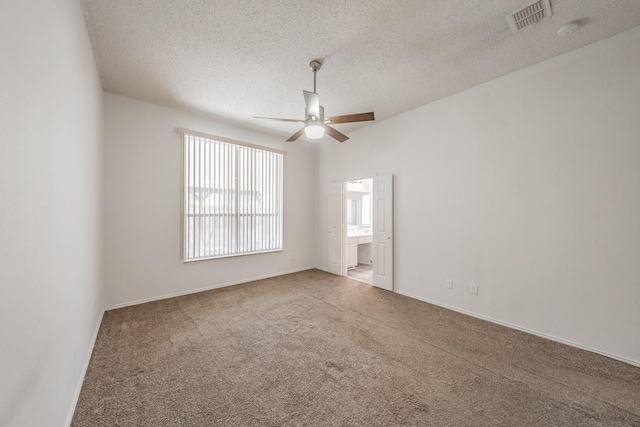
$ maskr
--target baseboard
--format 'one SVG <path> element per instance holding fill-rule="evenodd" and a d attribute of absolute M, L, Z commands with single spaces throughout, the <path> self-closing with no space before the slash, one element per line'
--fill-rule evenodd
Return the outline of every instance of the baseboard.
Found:
<path fill-rule="evenodd" d="M 330 272 L 330 271 L 323 267 L 315 266 L 316 267 L 312 267 L 314 268 L 321 271 L 332 274 L 334 274 Z"/>
<path fill-rule="evenodd" d="M 73 396 L 67 417 L 65 424 L 65 427 L 70 427 L 75 411 L 85 377 L 91 358 L 92 354 L 97 338 L 98 334 L 105 311 L 103 309 L 100 314 L 95 328 L 94 333 L 89 345 L 83 366 L 83 368 L 75 391 Z"/>
<path fill-rule="evenodd" d="M 105 311 L 136 305 L 143 304 L 149 302 L 172 298 L 191 294 L 201 292 L 222 288 L 250 282 L 260 280 L 266 279 L 283 275 L 295 273 L 316 268 L 317 267 L 305 267 L 298 269 L 261 276 L 230 282 L 184 291 L 152 297 L 132 301 L 113 305 L 105 309 Z"/>
<path fill-rule="evenodd" d="M 416 296 L 406 292 L 394 290 L 395 293 L 448 309 L 454 311 L 473 317 L 513 329 L 517 330 L 557 342 L 563 344 L 598 354 L 635 366 L 640 367 L 640 361 L 629 359 L 586 346 L 570 341 L 523 327 L 465 310 L 424 298 Z"/>

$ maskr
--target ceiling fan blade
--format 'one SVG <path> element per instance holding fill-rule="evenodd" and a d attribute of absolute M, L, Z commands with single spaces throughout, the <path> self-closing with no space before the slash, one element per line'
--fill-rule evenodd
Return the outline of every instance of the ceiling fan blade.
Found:
<path fill-rule="evenodd" d="M 304 123 L 304 120 L 292 119 L 277 118 L 267 117 L 261 117 L 255 116 L 252 118 L 259 119 L 263 119 L 279 121 L 290 122 L 299 122 Z"/>
<path fill-rule="evenodd" d="M 304 98 L 305 98 L 306 110 L 307 117 L 309 116 L 313 116 L 317 119 L 321 118 L 320 117 L 320 112 L 319 95 L 316 93 L 303 90 Z"/>
<path fill-rule="evenodd" d="M 375 120 L 374 113 L 372 112 L 366 112 L 368 113 L 363 113 L 346 115 L 336 116 L 328 118 L 330 124 L 335 124 L 346 123 L 366 121 L 370 121 Z"/>
<path fill-rule="evenodd" d="M 325 124 L 324 127 L 327 134 L 341 143 L 349 139 L 350 138 L 335 129 Z"/>
<path fill-rule="evenodd" d="M 292 142 L 298 139 L 304 132 L 304 127 L 297 132 L 293 134 L 290 138 L 285 141 L 287 142 Z"/>

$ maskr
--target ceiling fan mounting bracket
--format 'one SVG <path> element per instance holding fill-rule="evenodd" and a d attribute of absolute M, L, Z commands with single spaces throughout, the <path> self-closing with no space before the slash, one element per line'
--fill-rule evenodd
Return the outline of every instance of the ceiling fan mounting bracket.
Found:
<path fill-rule="evenodd" d="M 320 61 L 316 60 L 312 60 L 309 64 L 309 67 L 314 73 L 321 69 L 322 64 Z"/>

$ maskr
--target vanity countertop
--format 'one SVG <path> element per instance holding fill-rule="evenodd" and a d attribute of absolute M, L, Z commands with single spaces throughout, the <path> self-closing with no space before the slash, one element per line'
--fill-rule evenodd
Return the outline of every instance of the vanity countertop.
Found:
<path fill-rule="evenodd" d="M 372 234 L 371 230 L 369 229 L 364 230 L 356 229 L 354 230 L 348 230 L 347 233 L 347 237 L 356 237 L 371 236 Z"/>

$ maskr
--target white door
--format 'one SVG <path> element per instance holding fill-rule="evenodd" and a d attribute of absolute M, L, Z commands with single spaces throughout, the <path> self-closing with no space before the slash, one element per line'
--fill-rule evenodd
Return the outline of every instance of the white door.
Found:
<path fill-rule="evenodd" d="M 372 250 L 373 254 L 373 285 L 391 291 L 393 290 L 393 175 L 381 175 L 373 178 L 373 245 Z"/>
<path fill-rule="evenodd" d="M 337 275 L 343 275 L 343 246 L 342 242 L 343 226 L 343 204 L 344 194 L 343 190 L 344 186 L 342 182 L 333 182 L 330 189 L 329 230 L 329 254 L 328 271 Z"/>

